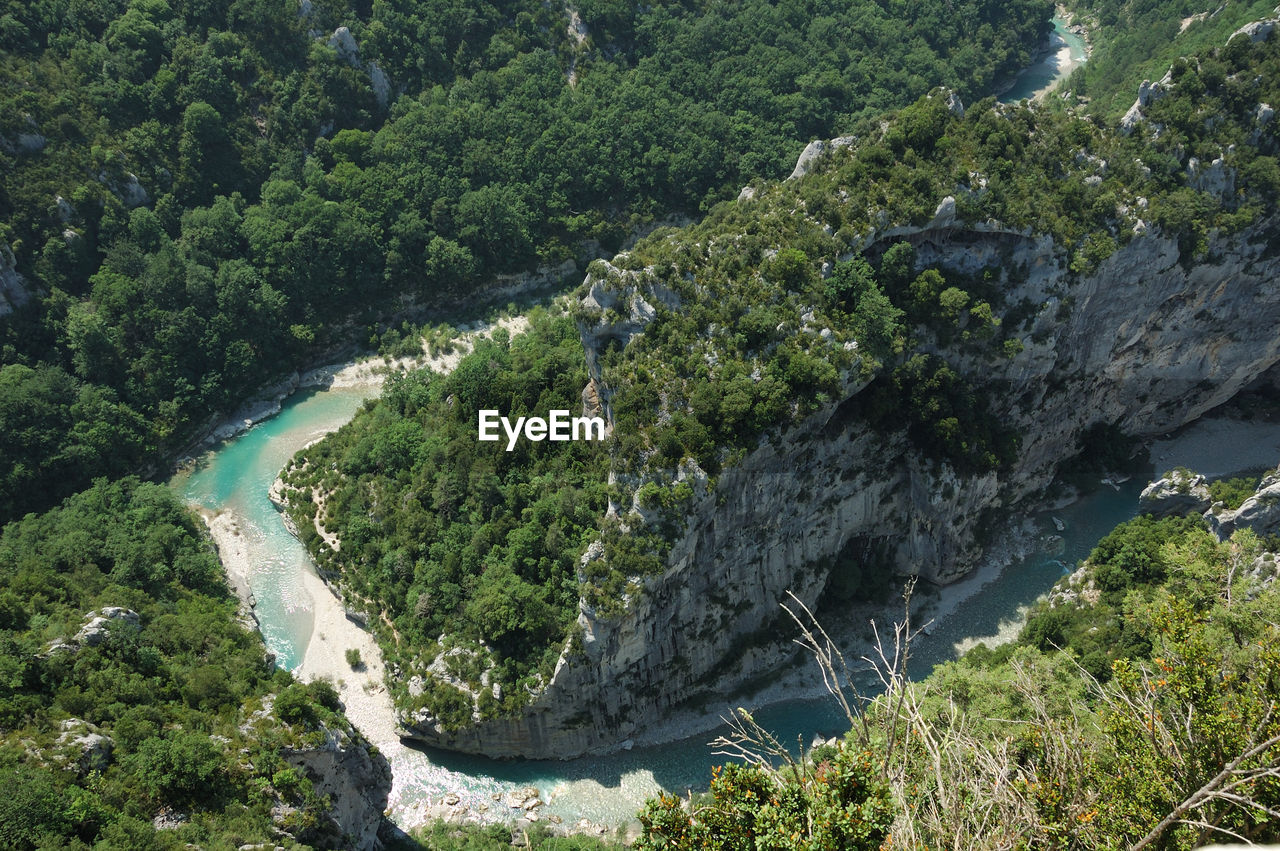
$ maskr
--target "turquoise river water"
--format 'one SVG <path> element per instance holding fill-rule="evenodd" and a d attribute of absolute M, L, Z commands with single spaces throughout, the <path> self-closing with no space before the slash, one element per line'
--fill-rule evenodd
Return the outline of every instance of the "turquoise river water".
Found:
<path fill-rule="evenodd" d="M 174 477 L 172 484 L 190 504 L 211 512 L 231 512 L 250 548 L 255 570 L 251 583 L 264 639 L 282 667 L 295 669 L 302 659 L 312 628 L 309 601 L 298 577 L 314 567 L 303 546 L 289 533 L 267 495 L 268 487 L 292 453 L 346 422 L 373 391 L 344 389 L 302 393 L 289 400 L 281 413 L 203 456 L 194 469 Z M 706 744 L 714 736 L 703 733 L 684 740 L 603 757 L 562 762 L 500 761 L 404 748 L 391 760 L 397 778 L 390 809 L 402 824 L 421 821 L 423 806 L 452 791 L 477 808 L 491 807 L 493 794 L 535 785 L 549 802 L 545 811 L 572 822 L 584 817 L 603 824 L 624 822 L 660 787 L 677 792 L 705 787 L 711 766 L 722 761 Z M 976 637 L 1010 633 L 1021 619 L 1021 611 L 1047 589 L 1117 523 L 1134 515 L 1142 476 L 1115 488 L 1106 487 L 1052 514 L 1063 524 L 1061 549 L 1014 562 L 995 580 L 964 601 L 916 647 L 914 675 L 921 675 Z M 810 741 L 815 734 L 832 735 L 846 726 L 831 700 L 780 702 L 757 712 L 755 718 L 785 741 Z M 1049 514 L 1035 517 L 1037 538 L 1056 534 Z M 1197 458 L 1185 456 L 1178 461 L 1194 467 Z M 727 704 L 713 711 L 726 714 L 735 704 Z M 812 666 L 806 658 L 795 664 Z"/>
<path fill-rule="evenodd" d="M 1042 60 L 1030 66 L 1020 73 L 1012 87 L 1000 96 L 999 100 L 1004 103 L 1015 103 L 1026 98 L 1033 98 L 1049 90 L 1078 66 L 1087 60 L 1087 46 L 1080 36 L 1068 30 L 1066 21 L 1058 17 L 1053 17 L 1053 30 L 1050 36 L 1050 53 Z"/>

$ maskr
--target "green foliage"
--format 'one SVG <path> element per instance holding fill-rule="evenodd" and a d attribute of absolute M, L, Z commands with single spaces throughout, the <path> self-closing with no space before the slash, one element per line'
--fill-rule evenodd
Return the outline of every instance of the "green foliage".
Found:
<path fill-rule="evenodd" d="M 648 801 L 640 816 L 643 832 L 635 847 L 647 851 L 659 849 L 744 848 L 781 849 L 879 849 L 888 836 L 894 810 L 887 788 L 867 755 L 841 745 L 814 756 L 812 762 L 775 773 L 758 767 L 730 764 L 714 770 L 709 792 L 689 809 L 678 797 L 664 794 Z"/>
<path fill-rule="evenodd" d="M 550 410 L 580 410 L 586 366 L 575 327 L 567 317 L 535 312 L 528 332 L 511 338 L 504 333 L 484 339 L 446 377 L 424 370 L 389 382 L 379 403 L 367 407 L 339 433 L 300 453 L 284 476 L 287 485 L 307 494 L 318 487 L 326 512 L 318 517 L 319 501 L 290 499 L 290 507 L 304 529 L 318 520 L 342 542 L 337 554 L 316 537 L 310 547 L 322 567 L 337 572 L 348 590 L 379 605 L 393 625 L 395 636 L 379 617 L 371 619 L 389 662 L 417 672 L 445 649 L 436 643 L 442 633 L 483 661 L 463 679 L 478 687 L 480 674 L 493 663 L 493 680 L 504 684 L 506 709 L 514 709 L 528 692 L 515 684 L 537 674 L 547 677 L 578 611 L 577 563 L 604 510 L 607 448 L 598 441 L 555 443 L 520 440 L 509 453 L 505 436 L 498 442 L 477 442 L 478 411 L 496 408 L 506 417 L 547 416 Z M 471 717 L 471 698 L 442 683 L 418 702 L 461 723 Z"/>
<path fill-rule="evenodd" d="M 864 241 L 887 223 L 922 223 L 931 218 L 939 197 L 955 196 L 961 222 L 990 220 L 1048 235 L 1070 251 L 1073 274 L 1084 277 L 1134 237 L 1138 216 L 1178 238 L 1186 265 L 1204 253 L 1210 233 L 1238 230 L 1274 208 L 1273 190 L 1258 166 L 1259 183 L 1233 195 L 1210 195 L 1187 185 L 1188 156 L 1246 171 L 1256 156 L 1274 150 L 1273 128 L 1255 126 L 1254 109 L 1273 93 L 1278 46 L 1270 42 L 1202 56 L 1205 65 L 1230 61 L 1257 84 L 1212 75 L 1204 86 L 1175 85 L 1151 107 L 1151 121 L 1170 127 L 1185 112 L 1177 133 L 1117 135 L 1070 111 L 1001 106 L 989 100 L 970 105 L 963 119 L 945 110 L 938 91 L 880 125 L 864 123 L 855 143 L 819 159 L 801 179 L 757 187 L 751 201 L 715 207 L 704 221 L 677 234 L 659 230 L 617 261 L 628 271 L 609 287 L 661 287 L 680 296 L 678 308 L 658 306 L 643 335 L 603 354 L 601 364 L 612 399 L 619 441 L 619 472 L 663 483 L 688 459 L 713 476 L 736 451 L 754 448 L 761 433 L 786 426 L 837 398 L 849 380 L 881 373 L 859 402 L 862 415 L 877 429 L 894 430 L 905 424 L 916 447 L 967 472 L 996 469 L 1016 452 L 1018 437 L 991 414 L 989 400 L 1005 390 L 967 365 L 1019 356 L 1030 317 L 1027 306 L 1005 304 L 1005 295 L 1026 271 L 999 265 L 968 274 L 917 266 L 910 243 Z M 1086 465 L 1128 466 L 1125 445 L 1102 426 L 1088 440 Z M 855 246 L 880 259 L 879 268 L 850 253 Z M 1059 322 L 1070 312 L 1070 294 L 1060 301 Z M 601 318 L 582 314 L 584 325 Z"/>
<path fill-rule="evenodd" d="M 17 849 L 41 847 L 166 847 L 235 834 L 244 842 L 274 842 L 272 775 L 283 780 L 277 791 L 291 801 L 312 797 L 310 782 L 280 772 L 279 748 L 319 744 L 304 739 L 315 732 L 289 726 L 297 721 L 343 726 L 332 687 L 291 685 L 288 674 L 271 672 L 260 638 L 241 626 L 212 549 L 193 518 L 166 487 L 125 479 L 111 483 L 102 480 L 48 512 L 8 524 L 0 535 L 0 774 L 8 792 L 0 803 L 0 846 Z M 117 620 L 98 645 L 74 639 L 89 613 L 107 606 L 127 607 L 138 614 L 137 625 Z M 157 833 L 150 819 L 166 806 L 191 813 L 192 822 L 169 833 Z M 90 732 L 110 738 L 114 748 L 92 762 L 72 740 Z M 276 716 L 248 724 L 249 719 L 278 690 Z M 60 641 L 78 646 L 51 650 Z M 322 802 L 306 804 L 319 812 Z"/>
<path fill-rule="evenodd" d="M 120 475 L 182 446 L 211 414 L 235 408 L 244 393 L 351 339 L 351 331 L 411 301 L 433 305 L 465 299 L 495 275 L 576 258 L 590 244 L 611 252 L 638 227 L 674 212 L 697 214 L 757 176 L 782 177 L 808 139 L 845 133 L 859 117 L 908 103 L 939 82 L 975 98 L 1026 62 L 1050 14 L 1046 0 L 966 0 L 946 10 L 830 0 L 693 4 L 668 0 L 634 7 L 612 2 L 587 3 L 580 11 L 591 32 L 582 46 L 567 31 L 561 6 L 525 0 L 463 5 L 450 0 L 314 3 L 306 14 L 285 0 L 111 3 L 2 0 L 0 9 L 0 157 L 0 234 L 36 295 L 30 306 L 0 321 L 0 367 L 29 366 L 54 393 L 29 385 L 14 397 L 13 408 L 66 428 L 17 436 L 3 450 L 0 520 L 48 506 L 100 475 Z M 348 27 L 359 57 L 341 55 L 321 36 Z M 51 489 L 28 487 L 34 475 L 59 484 Z"/>
<path fill-rule="evenodd" d="M 1089 61 L 1078 68 L 1063 87 L 1090 98 L 1089 108 L 1101 117 L 1115 120 L 1133 103 L 1139 84 L 1144 80 L 1159 80 L 1171 66 L 1185 58 L 1224 46 L 1235 30 L 1247 23 L 1269 17 L 1274 9 L 1265 2 L 1230 2 L 1210 10 L 1191 0 L 1160 2 L 1153 0 L 1104 0 L 1097 2 L 1067 4 L 1076 14 L 1076 20 L 1088 23 L 1091 52 Z M 1237 44 L 1228 56 L 1237 67 L 1246 45 Z"/>
<path fill-rule="evenodd" d="M 1096 582 L 1104 592 L 1121 592 L 1135 585 L 1158 582 L 1167 576 L 1168 564 L 1162 548 L 1166 540 L 1180 533 L 1199 526 L 1200 519 L 1192 517 L 1176 517 L 1157 519 L 1144 515 L 1119 526 L 1100 541 L 1090 556 Z"/>
<path fill-rule="evenodd" d="M 187 806 L 210 796 L 225 783 L 222 751 L 203 733 L 177 732 L 165 738 L 153 737 L 145 740 L 129 758 L 126 768 L 136 776 L 143 791 L 155 801 Z"/>
<path fill-rule="evenodd" d="M 846 311 L 848 325 L 855 340 L 866 350 L 879 359 L 886 359 L 900 343 L 902 311 L 898 309 L 879 287 L 869 264 L 860 256 L 835 265 L 826 283 L 827 298 L 833 305 Z"/>
<path fill-rule="evenodd" d="M 899 428 L 905 422 L 913 443 L 932 456 L 946 460 L 962 472 L 991 470 L 1012 459 L 1017 446 L 1017 435 L 998 421 L 990 411 L 989 389 L 975 383 L 935 355 L 915 354 L 887 375 L 881 376 L 867 389 L 868 398 L 864 412 L 872 427 L 887 431 Z"/>
<path fill-rule="evenodd" d="M 1227 510 L 1236 510 L 1248 499 L 1254 495 L 1260 485 L 1261 477 L 1255 476 L 1246 476 L 1227 479 L 1220 479 L 1210 482 L 1209 487 L 1211 499 L 1215 502 L 1223 502 Z"/>

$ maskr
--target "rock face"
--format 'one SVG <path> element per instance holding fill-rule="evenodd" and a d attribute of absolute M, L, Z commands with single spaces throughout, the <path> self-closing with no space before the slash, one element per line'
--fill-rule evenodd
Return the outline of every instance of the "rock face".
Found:
<path fill-rule="evenodd" d="M 944 206 L 925 227 L 896 227 L 868 237 L 866 251 L 883 250 L 889 237 L 913 242 L 919 264 L 968 271 L 992 265 L 1026 270 L 1026 280 L 1008 285 L 1010 305 L 1026 299 L 1038 309 L 1022 333 L 1023 351 L 1014 358 L 979 362 L 953 357 L 956 369 L 1001 388 L 995 413 L 1022 436 L 1016 461 L 998 473 L 966 477 L 919 456 L 902 433 L 874 434 L 857 415 L 863 383 L 848 384 L 844 396 L 722 473 L 712 491 L 702 489 L 669 555 L 667 569 L 618 617 L 606 618 L 581 607 L 582 647 L 566 648 L 552 677 L 519 718 L 483 722 L 449 733 L 422 719 L 403 719 L 408 736 L 443 747 L 498 756 L 562 757 L 615 747 L 671 707 L 702 695 L 718 694 L 780 664 L 776 641 L 790 637 L 778 615 L 788 590 L 811 605 L 826 588 L 834 562 L 873 553 L 936 583 L 964 576 L 980 552 L 982 518 L 989 510 L 1004 509 L 1048 487 L 1058 463 L 1076 453 L 1082 432 L 1100 422 L 1139 436 L 1167 433 L 1226 401 L 1279 360 L 1280 257 L 1266 249 L 1280 238 L 1280 219 L 1265 220 L 1230 238 L 1212 238 L 1205 264 L 1182 263 L 1176 241 L 1151 228 L 1118 250 L 1085 278 L 1068 272 L 1065 255 L 1049 238 L 987 225 L 960 227 Z M 588 275 L 589 297 L 601 320 L 582 331 L 595 395 L 608 411 L 610 393 L 599 372 L 597 355 L 610 340 L 626 343 L 643 330 L 648 310 L 662 295 L 644 284 L 644 274 L 604 265 Z"/>
<path fill-rule="evenodd" d="M 1164 96 L 1171 81 L 1171 75 L 1167 74 L 1159 83 L 1146 80 L 1140 85 L 1135 102 L 1121 119 L 1120 131 L 1126 135 L 1130 134 L 1137 125 L 1145 119 L 1144 109 L 1156 100 Z"/>
<path fill-rule="evenodd" d="M 77 642 L 91 646 L 99 645 L 109 637 L 111 625 L 113 621 L 136 628 L 139 626 L 139 615 L 131 610 L 120 607 L 110 606 L 101 608 L 100 613 L 96 611 L 90 612 L 86 617 L 86 621 L 75 637 Z"/>
<path fill-rule="evenodd" d="M 1254 495 L 1248 499 L 1236 511 L 1222 511 L 1216 514 L 1211 511 L 1206 514 L 1211 529 L 1220 540 L 1226 540 L 1235 530 L 1248 528 L 1261 536 L 1273 535 L 1280 531 L 1280 472 L 1273 472 L 1264 478 Z"/>
<path fill-rule="evenodd" d="M 823 155 L 831 151 L 851 146 L 856 141 L 855 137 L 847 136 L 828 140 L 813 140 L 802 151 L 793 170 L 788 179 L 796 179 L 808 174 L 816 161 Z"/>
<path fill-rule="evenodd" d="M 284 761 L 311 779 L 317 796 L 330 798 L 330 806 L 326 812 L 326 821 L 298 839 L 319 848 L 373 849 L 382 847 L 377 836 L 392 784 L 391 769 L 385 758 L 368 744 L 353 728 L 329 730 L 326 741 L 321 747 L 304 749 L 285 749 L 280 753 Z"/>
<path fill-rule="evenodd" d="M 1142 492 L 1139 502 L 1139 513 L 1162 517 L 1195 513 L 1202 513 L 1210 507 L 1211 499 L 1205 477 L 1182 469 L 1171 472 L 1157 481 L 1150 483 Z"/>
<path fill-rule="evenodd" d="M 93 771 L 104 772 L 111 761 L 115 743 L 110 737 L 103 734 L 93 725 L 79 719 L 66 719 L 61 724 L 61 732 L 55 744 L 55 752 L 66 756 L 71 767 L 82 777 Z"/>
<path fill-rule="evenodd" d="M 30 298 L 30 293 L 21 274 L 17 270 L 16 259 L 8 244 L 0 242 L 0 317 L 10 313 L 16 308 L 26 303 Z"/>
<path fill-rule="evenodd" d="M 328 45 L 336 50 L 340 59 L 355 68 L 363 70 L 369 74 L 371 87 L 379 106 L 384 109 L 388 106 L 391 94 L 391 83 L 385 72 L 373 61 L 362 63 L 357 42 L 347 26 L 341 26 L 335 30 L 328 40 Z M 310 4 L 307 8 L 309 14 Z"/>

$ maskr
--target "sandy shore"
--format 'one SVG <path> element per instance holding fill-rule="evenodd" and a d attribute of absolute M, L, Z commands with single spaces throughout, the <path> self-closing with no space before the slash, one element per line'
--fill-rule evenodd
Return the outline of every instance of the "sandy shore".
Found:
<path fill-rule="evenodd" d="M 421 804 L 406 808 L 399 805 L 407 787 L 412 788 L 432 768 L 427 756 L 404 745 L 397 734 L 396 713 L 385 682 L 385 669 L 379 646 L 372 635 L 346 617 L 344 604 L 312 569 L 301 574 L 303 607 L 311 609 L 311 631 L 296 675 L 305 682 L 326 678 L 337 687 L 348 718 L 388 759 L 393 768 L 393 788 L 389 807 L 396 810 L 398 824 L 406 830 L 426 821 L 432 813 Z M 373 358 L 314 369 L 301 376 L 296 388 L 316 387 L 333 388 L 380 388 L 389 376 L 423 368 L 449 373 L 473 347 L 477 339 L 500 326 L 513 335 L 523 332 L 530 324 L 523 315 L 462 327 L 449 352 L 429 356 L 424 345 L 422 356 L 390 360 Z M 239 518 L 232 510 L 205 511 L 200 512 L 215 544 L 230 583 L 247 613 L 253 610 L 251 582 L 257 570 L 248 542 L 241 531 Z M 354 670 L 345 657 L 350 648 L 359 651 L 361 664 Z M 265 419 L 280 411 L 278 404 L 261 418 Z M 278 478 L 271 489 L 277 491 Z"/>
<path fill-rule="evenodd" d="M 528 319 L 522 315 L 501 319 L 494 323 L 477 322 L 461 327 L 459 336 L 454 339 L 450 352 L 430 355 L 424 343 L 421 355 L 394 359 L 372 357 L 352 362 L 321 367 L 309 371 L 301 377 L 300 386 L 333 388 L 380 387 L 389 376 L 406 373 L 414 369 L 427 368 L 444 373 L 452 371 L 466 354 L 471 351 L 477 338 L 489 335 L 495 328 L 503 328 L 513 335 L 521 333 L 528 328 Z"/>
<path fill-rule="evenodd" d="M 252 592 L 250 586 L 250 579 L 253 569 L 244 540 L 241 534 L 234 514 L 226 511 L 216 513 L 200 511 L 202 518 L 217 548 L 219 556 L 232 588 L 246 610 L 251 609 Z"/>
<path fill-rule="evenodd" d="M 396 731 L 395 711 L 385 683 L 385 671 L 379 647 L 371 634 L 346 618 L 343 605 L 318 576 L 309 570 L 304 577 L 304 588 L 312 601 L 315 627 L 297 675 L 305 681 L 327 678 L 337 687 L 348 717 L 361 732 L 388 757 L 402 746 Z M 363 663 L 354 670 L 345 658 L 349 649 L 357 650 Z"/>

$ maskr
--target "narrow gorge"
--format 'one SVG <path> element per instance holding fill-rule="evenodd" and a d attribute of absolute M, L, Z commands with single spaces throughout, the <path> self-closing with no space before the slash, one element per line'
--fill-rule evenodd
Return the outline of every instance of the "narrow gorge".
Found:
<path fill-rule="evenodd" d="M 789 180 L 752 183 L 696 225 L 660 229 L 609 261 L 594 261 L 569 310 L 578 338 L 554 310 L 522 337 L 494 339 L 448 376 L 407 378 L 346 435 L 300 454 L 281 491 L 301 529 L 314 526 L 341 547 L 309 540 L 322 570 L 376 609 L 367 614 L 386 651 L 405 737 L 447 749 L 502 758 L 567 758 L 617 749 L 675 708 L 731 694 L 775 671 L 795 652 L 782 604 L 790 593 L 811 609 L 875 604 L 895 580 L 910 574 L 943 586 L 968 574 L 1002 520 L 1039 508 L 1064 461 L 1178 429 L 1260 380 L 1271 381 L 1280 356 L 1276 194 L 1280 187 L 1271 101 L 1280 96 L 1264 69 L 1277 59 L 1264 25 L 1238 31 L 1227 49 L 1174 65 L 1155 98 L 1147 86 L 1119 132 L 1066 107 L 963 102 L 940 88 L 885 121 L 863 123 L 853 134 L 807 146 Z M 571 399 L 610 424 L 608 453 L 488 455 L 469 448 L 477 410 L 520 399 L 520 415 Z M 563 600 L 575 572 L 576 608 Z M 512 582 L 505 600 L 488 582 Z M 548 528 L 547 511 L 569 519 Z"/>
<path fill-rule="evenodd" d="M 858 416 L 864 380 L 778 438 L 762 444 L 698 497 L 668 557 L 667 568 L 620 617 L 600 617 L 583 605 L 581 652 L 566 651 L 552 680 L 520 718 L 485 721 L 451 733 L 405 719 L 408 734 L 436 746 L 503 757 L 562 758 L 616 746 L 667 710 L 703 695 L 720 694 L 771 670 L 791 654 L 780 607 L 789 592 L 816 608 L 839 555 L 860 545 L 884 544 L 897 570 L 943 584 L 963 576 L 981 551 L 982 523 L 993 512 L 1028 511 L 1090 427 L 1103 424 L 1140 438 L 1168 433 L 1228 400 L 1280 361 L 1280 291 L 1273 284 L 1280 275 L 1280 221 L 1272 218 L 1209 246 L 1214 263 L 1182 264 L 1176 240 L 1148 230 L 1107 259 L 1094 273 L 1077 280 L 1067 271 L 1065 253 L 1049 238 L 994 227 L 968 228 L 948 216 L 945 201 L 937 218 L 922 228 L 894 228 L 891 237 L 912 242 L 920 264 L 966 271 L 991 265 L 1027 269 L 1026 280 L 1011 290 L 1011 301 L 1027 299 L 1037 306 L 1021 353 L 1009 361 L 967 361 L 965 373 L 998 390 L 996 415 L 1022 436 L 1015 463 L 1002 471 L 966 476 L 920 455 L 903 432 L 877 433 Z M 654 294 L 632 278 L 625 275 L 620 300 L 640 334 Z M 588 328 L 583 335 L 590 364 L 593 350 L 618 333 L 617 328 Z M 597 301 L 602 281 L 587 280 Z M 873 236 L 865 248 L 872 253 L 881 245 Z"/>

